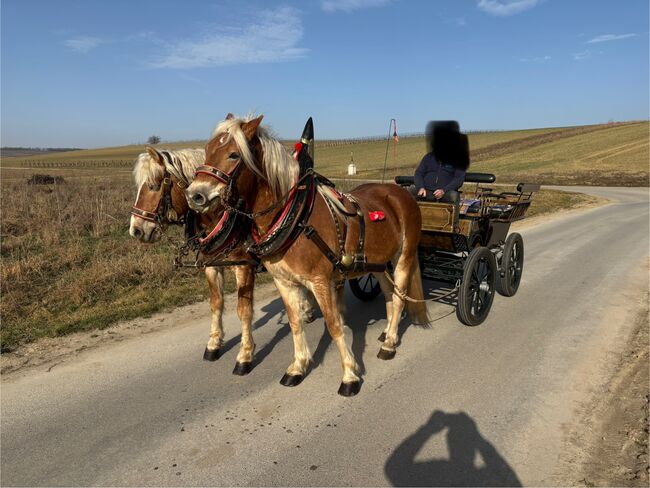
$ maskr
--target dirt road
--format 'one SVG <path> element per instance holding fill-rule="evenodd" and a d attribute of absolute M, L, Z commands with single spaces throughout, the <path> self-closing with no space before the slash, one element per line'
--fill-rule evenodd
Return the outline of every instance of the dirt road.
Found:
<path fill-rule="evenodd" d="M 606 391 L 625 361 L 626 345 L 647 323 L 648 259 L 648 190 L 589 188 L 588 192 L 611 199 L 613 203 L 522 228 L 526 249 L 525 273 L 518 294 L 512 298 L 497 297 L 488 321 L 476 328 L 462 327 L 448 305 L 431 304 L 430 316 L 439 318 L 430 329 L 407 327 L 394 361 L 381 361 L 375 357 L 385 319 L 382 300 L 363 305 L 348 294 L 348 318 L 356 357 L 366 373 L 360 394 L 350 399 L 336 395 L 340 377 L 338 354 L 327 338 L 321 319 L 308 326 L 308 339 L 316 360 L 313 370 L 298 388 L 288 389 L 278 383 L 290 361 L 292 347 L 281 303 L 271 288 L 260 290 L 256 318 L 256 367 L 248 377 L 233 376 L 238 326 L 234 313 L 227 316 L 228 350 L 216 364 L 200 360 L 207 337 L 208 304 L 191 307 L 167 316 L 175 325 L 83 352 L 57 365 L 23 370 L 2 377 L 1 485 L 519 485 L 588 485 L 581 467 L 596 448 L 594 435 L 600 427 L 588 420 L 601 411 Z"/>

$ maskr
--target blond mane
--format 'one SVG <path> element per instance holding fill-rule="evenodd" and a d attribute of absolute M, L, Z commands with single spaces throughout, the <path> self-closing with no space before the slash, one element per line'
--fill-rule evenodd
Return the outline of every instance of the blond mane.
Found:
<path fill-rule="evenodd" d="M 183 149 L 179 150 L 159 150 L 165 163 L 165 168 L 164 168 L 146 152 L 140 154 L 137 159 L 133 171 L 133 176 L 137 187 L 139 188 L 144 184 L 155 185 L 159 183 L 163 177 L 165 169 L 174 176 L 180 180 L 186 185 L 192 182 L 194 178 L 194 173 L 197 167 L 204 164 L 205 158 L 205 153 L 204 149 Z"/>
<path fill-rule="evenodd" d="M 263 167 L 259 164 L 250 150 L 246 137 L 241 128 L 242 123 L 254 120 L 254 116 L 250 115 L 246 117 L 235 117 L 221 121 L 212 133 L 212 139 L 219 134 L 228 133 L 228 138 L 224 143 L 231 139 L 235 142 L 244 163 L 253 173 L 266 180 L 275 198 L 279 198 L 295 184 L 298 175 L 299 167 L 297 162 L 286 149 L 271 133 L 268 128 L 260 125 L 257 130 L 257 135 L 260 140 L 264 156 Z"/>

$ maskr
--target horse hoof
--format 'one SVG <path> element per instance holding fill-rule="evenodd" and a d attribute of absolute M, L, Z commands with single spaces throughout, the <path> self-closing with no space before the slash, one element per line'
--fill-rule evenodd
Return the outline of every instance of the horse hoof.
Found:
<path fill-rule="evenodd" d="M 232 374 L 240 376 L 244 376 L 248 374 L 252 371 L 252 363 L 250 362 L 236 362 L 236 364 L 234 368 Z"/>
<path fill-rule="evenodd" d="M 380 342 L 384 342 L 386 338 L 386 333 L 384 332 L 382 332 L 378 338 L 379 343 Z"/>
<path fill-rule="evenodd" d="M 341 383 L 340 388 L 339 386 L 338 394 L 342 396 L 347 397 L 355 396 L 360 390 L 361 385 L 359 381 L 348 383 Z"/>
<path fill-rule="evenodd" d="M 394 358 L 396 354 L 396 350 L 387 350 L 381 347 L 377 355 L 378 358 L 384 360 L 390 360 Z"/>
<path fill-rule="evenodd" d="M 280 384 L 284 386 L 290 387 L 294 387 L 298 385 L 302 382 L 304 378 L 303 375 L 291 375 L 285 374 L 280 381 Z"/>
<path fill-rule="evenodd" d="M 219 349 L 211 350 L 210 351 L 207 347 L 204 352 L 203 359 L 207 361 L 211 361 L 212 362 L 218 360 L 220 356 Z"/>

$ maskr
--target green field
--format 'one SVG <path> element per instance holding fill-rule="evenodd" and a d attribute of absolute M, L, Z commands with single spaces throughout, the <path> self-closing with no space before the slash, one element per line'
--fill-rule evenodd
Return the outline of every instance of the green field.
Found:
<path fill-rule="evenodd" d="M 625 186 L 648 186 L 650 126 L 647 121 L 637 122 L 496 132 L 469 133 L 472 165 L 470 170 L 496 173 L 499 182 L 536 181 L 543 184 L 587 184 Z M 56 153 L 27 157 L 1 158 L 0 169 L 3 178 L 24 178 L 35 172 L 48 172 L 69 177 L 120 175 L 127 177 L 137 155 L 144 150 L 143 144 L 119 147 Z M 343 177 L 352 156 L 357 166 L 359 179 L 376 179 L 382 177 L 387 145 L 383 140 L 316 141 L 316 169 L 329 177 Z M 407 137 L 401 139 L 394 150 L 392 141 L 388 149 L 387 176 L 390 180 L 394 174 L 411 174 L 425 152 L 425 141 L 423 137 Z M 206 141 L 191 141 L 158 145 L 165 148 L 202 147 Z"/>

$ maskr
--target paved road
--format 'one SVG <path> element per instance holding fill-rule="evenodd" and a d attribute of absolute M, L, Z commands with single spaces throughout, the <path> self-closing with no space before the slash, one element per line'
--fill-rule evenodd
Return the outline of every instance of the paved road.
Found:
<path fill-rule="evenodd" d="M 648 189 L 585 189 L 589 192 L 617 200 L 611 205 L 574 214 L 522 229 L 527 250 L 524 277 L 518 295 L 509 299 L 497 296 L 489 319 L 478 328 L 460 326 L 453 313 L 436 321 L 431 329 L 407 328 L 395 359 L 385 362 L 375 358 L 385 318 L 381 299 L 364 306 L 348 296 L 350 324 L 354 340 L 353 348 L 365 370 L 362 392 L 349 400 L 335 394 L 341 377 L 337 351 L 327 339 L 321 319 L 308 327 L 308 337 L 317 363 L 302 385 L 291 390 L 277 384 L 290 360 L 291 346 L 280 301 L 272 295 L 258 304 L 256 337 L 258 365 L 247 378 L 231 376 L 237 348 L 233 347 L 216 364 L 201 361 L 206 331 L 207 309 L 167 329 L 89 351 L 46 372 L 44 368 L 2 379 L 1 485 L 310 485 L 575 484 L 568 460 L 572 455 L 570 438 L 592 394 L 607 377 L 608 369 L 631 329 L 648 287 Z M 430 314 L 439 318 L 452 311 L 447 305 L 432 304 Z M 231 314 L 226 321 L 229 338 L 237 334 L 237 322 Z"/>

